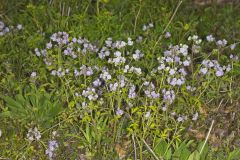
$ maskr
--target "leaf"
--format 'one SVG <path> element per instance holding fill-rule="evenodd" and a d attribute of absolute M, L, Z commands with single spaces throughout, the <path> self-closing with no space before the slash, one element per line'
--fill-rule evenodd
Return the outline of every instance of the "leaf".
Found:
<path fill-rule="evenodd" d="M 209 150 L 209 147 L 207 143 L 206 143 L 200 155 L 201 159 L 200 157 L 201 160 L 205 160 Z M 204 141 L 203 141 L 199 143 L 198 147 L 198 151 L 200 152 L 204 144 Z"/>
<path fill-rule="evenodd" d="M 235 149 L 234 151 L 230 152 L 227 158 L 227 160 L 238 160 L 240 156 L 240 149 Z"/>
<path fill-rule="evenodd" d="M 173 149 L 169 148 L 164 156 L 164 157 L 166 160 L 170 160 L 172 156 L 172 150 Z"/>
<path fill-rule="evenodd" d="M 154 152 L 160 156 L 161 157 L 164 155 L 168 147 L 168 144 L 163 140 L 159 139 L 158 141 L 157 139 L 157 143 L 155 147 L 154 148 Z"/>
<path fill-rule="evenodd" d="M 189 156 L 188 160 L 200 160 L 200 154 L 197 150 L 195 151 Z"/>

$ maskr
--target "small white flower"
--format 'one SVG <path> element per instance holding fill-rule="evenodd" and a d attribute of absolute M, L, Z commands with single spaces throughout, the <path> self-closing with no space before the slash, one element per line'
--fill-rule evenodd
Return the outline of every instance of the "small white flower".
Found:
<path fill-rule="evenodd" d="M 171 37 L 171 33 L 170 32 L 166 32 L 165 34 L 165 38 L 170 38 Z"/>
<path fill-rule="evenodd" d="M 36 77 L 37 75 L 37 73 L 36 72 L 32 72 L 31 75 L 31 77 Z"/>
<path fill-rule="evenodd" d="M 237 44 L 235 43 L 230 45 L 230 49 L 233 50 L 236 48 Z"/>
<path fill-rule="evenodd" d="M 128 38 L 128 45 L 131 46 L 133 45 L 133 42 L 131 38 Z"/>
<path fill-rule="evenodd" d="M 209 35 L 207 36 L 206 37 L 206 38 L 208 42 L 212 42 L 215 41 L 215 37 L 214 39 L 213 35 Z"/>
<path fill-rule="evenodd" d="M 36 141 L 40 140 L 41 136 L 41 134 L 38 130 L 36 126 L 34 129 L 30 128 L 27 134 L 27 137 L 29 141 L 33 141 L 36 140 Z"/>
<path fill-rule="evenodd" d="M 144 24 L 142 30 L 145 31 L 149 28 L 145 25 Z"/>
<path fill-rule="evenodd" d="M 223 70 L 217 70 L 216 73 L 217 78 L 218 77 L 223 76 L 224 73 Z"/>
<path fill-rule="evenodd" d="M 174 69 L 170 69 L 169 72 L 170 75 L 174 75 L 176 72 Z"/>
<path fill-rule="evenodd" d="M 197 120 L 199 115 L 197 111 L 193 116 L 192 120 L 195 121 Z"/>
<path fill-rule="evenodd" d="M 120 57 L 121 56 L 121 52 L 120 51 L 116 51 L 115 53 L 114 51 L 114 55 L 117 57 Z"/>
<path fill-rule="evenodd" d="M 146 111 L 145 118 L 149 118 L 150 116 L 150 111 L 148 111 L 147 113 Z"/>
<path fill-rule="evenodd" d="M 18 24 L 16 28 L 19 30 L 23 30 L 21 29 L 23 28 L 21 24 Z"/>
<path fill-rule="evenodd" d="M 180 115 L 177 119 L 178 122 L 182 122 L 184 120 Z"/>
<path fill-rule="evenodd" d="M 184 62 L 183 60 L 183 65 L 185 66 L 189 66 L 190 65 L 190 61 L 189 60 L 185 60 Z"/>
<path fill-rule="evenodd" d="M 149 28 L 153 28 L 154 27 L 153 23 L 149 23 Z"/>
<path fill-rule="evenodd" d="M 53 45 L 52 44 L 51 42 L 50 42 L 46 44 L 46 48 L 49 49 L 51 49 Z M 64 52 L 65 52 L 65 51 L 64 50 Z"/>
<path fill-rule="evenodd" d="M 208 72 L 207 68 L 202 68 L 201 67 L 200 72 L 204 75 Z"/>
<path fill-rule="evenodd" d="M 124 113 L 124 111 L 118 108 L 116 111 L 116 113 L 118 116 L 122 116 Z"/>
<path fill-rule="evenodd" d="M 219 40 L 216 42 L 217 46 L 221 47 L 225 47 L 227 44 L 227 42 L 224 38 L 223 40 Z"/>

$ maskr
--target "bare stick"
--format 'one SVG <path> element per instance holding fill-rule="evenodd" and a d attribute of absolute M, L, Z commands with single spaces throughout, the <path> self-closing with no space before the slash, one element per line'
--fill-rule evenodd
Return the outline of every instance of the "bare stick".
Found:
<path fill-rule="evenodd" d="M 154 152 L 146 142 L 143 138 L 142 140 L 146 146 L 148 150 L 149 150 L 156 160 L 160 160 Z M 162 159 L 162 158 L 161 157 L 161 159 Z"/>
<path fill-rule="evenodd" d="M 132 137 L 134 148 L 134 159 L 137 160 L 137 156 L 136 145 L 134 137 L 134 135 L 132 135 Z"/>
<path fill-rule="evenodd" d="M 137 14 L 135 19 L 134 26 L 134 35 L 136 31 L 137 21 L 142 7 L 141 1 L 140 2 L 140 6 Z"/>
<path fill-rule="evenodd" d="M 213 119 L 212 122 L 207 135 L 205 139 L 204 143 L 200 151 L 200 156 L 202 152 L 207 142 L 207 141 L 209 138 L 210 133 L 213 127 L 214 121 Z"/>
<path fill-rule="evenodd" d="M 176 15 L 177 12 L 179 8 L 182 3 L 182 0 L 180 0 L 178 3 L 178 4 L 175 10 L 168 23 L 164 29 L 161 35 L 160 35 L 153 48 L 153 52 L 155 52 L 155 49 L 161 39 L 162 39 L 163 35 L 167 30 L 172 21 Z"/>

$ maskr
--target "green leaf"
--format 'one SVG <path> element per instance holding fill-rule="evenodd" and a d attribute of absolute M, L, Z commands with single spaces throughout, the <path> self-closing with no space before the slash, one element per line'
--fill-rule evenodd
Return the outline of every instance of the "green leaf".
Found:
<path fill-rule="evenodd" d="M 235 149 L 234 151 L 230 152 L 227 158 L 227 160 L 238 160 L 240 156 L 240 149 Z"/>
<path fill-rule="evenodd" d="M 188 160 L 200 160 L 200 154 L 197 150 L 195 151 L 189 156 Z"/>
<path fill-rule="evenodd" d="M 200 155 L 201 159 L 200 157 L 201 160 L 205 160 L 209 150 L 209 147 L 207 143 L 206 143 Z M 204 140 L 203 142 L 200 142 L 198 146 L 198 151 L 200 152 L 204 144 Z"/>
<path fill-rule="evenodd" d="M 162 157 L 165 153 L 167 149 L 168 145 L 164 140 L 159 139 L 158 141 L 157 139 L 157 144 L 154 149 L 154 152 L 160 156 Z"/>

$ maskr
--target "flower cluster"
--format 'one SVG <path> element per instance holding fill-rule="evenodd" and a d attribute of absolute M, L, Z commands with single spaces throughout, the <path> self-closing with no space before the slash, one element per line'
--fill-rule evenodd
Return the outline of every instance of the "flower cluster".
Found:
<path fill-rule="evenodd" d="M 31 142 L 35 140 L 37 141 L 40 140 L 41 136 L 41 134 L 38 130 L 36 126 L 33 130 L 31 127 L 28 131 L 27 135 L 27 139 Z"/>
<path fill-rule="evenodd" d="M 54 152 L 59 146 L 56 140 L 52 140 L 48 142 L 48 148 L 45 152 L 49 159 L 52 160 L 54 156 Z"/>
<path fill-rule="evenodd" d="M 75 97 L 79 101 L 78 106 L 87 107 L 89 102 L 103 104 L 108 102 L 109 94 L 113 99 L 113 104 L 117 104 L 114 110 L 115 114 L 120 116 L 125 113 L 124 107 L 139 105 L 149 106 L 154 104 L 160 106 L 162 111 L 166 111 L 168 107 L 173 106 L 174 102 L 177 101 L 182 88 L 186 91 L 193 92 L 199 89 L 197 85 L 187 81 L 193 73 L 198 76 L 212 73 L 219 78 L 232 69 L 230 65 L 220 65 L 220 61 L 215 60 L 209 56 L 201 61 L 194 62 L 194 54 L 202 53 L 204 41 L 197 35 L 190 36 L 188 39 L 190 44 L 181 44 L 175 45 L 171 44 L 164 50 L 160 56 L 153 60 L 153 65 L 145 67 L 142 62 L 145 62 L 145 58 L 148 59 L 140 49 L 136 48 L 135 43 L 141 43 L 142 39 L 141 35 L 134 40 L 130 37 L 125 40 L 114 40 L 110 37 L 105 40 L 102 46 L 95 46 L 85 38 L 81 38 L 71 37 L 67 32 L 59 32 L 53 34 L 50 38 L 50 42 L 46 43 L 46 48 L 42 49 L 35 48 L 35 53 L 37 57 L 42 58 L 48 69 L 51 75 L 59 77 L 66 77 L 66 79 L 74 79 L 77 81 L 71 81 L 72 88 L 75 88 Z M 210 44 L 220 44 L 220 41 L 216 42 L 215 38 L 211 35 L 208 35 L 205 41 Z M 177 121 L 182 122 L 186 120 L 187 116 L 179 114 Z M 229 59 L 238 60 L 238 56 L 232 54 Z M 153 24 L 149 24 L 144 28 L 148 29 L 153 27 Z M 171 34 L 167 32 L 164 38 L 170 38 Z M 197 120 L 198 113 L 193 116 L 192 120 Z M 222 40 L 222 44 L 227 44 L 226 40 Z M 116 98 L 115 95 L 123 97 L 121 98 Z M 151 116 L 149 112 L 145 117 Z M 197 68 L 196 73 L 192 70 Z M 79 86 L 79 83 L 84 85 Z M 236 47 L 236 45 L 231 47 Z M 94 66 L 92 65 L 94 61 Z"/>
<path fill-rule="evenodd" d="M 220 65 L 217 60 L 205 60 L 202 62 L 202 66 L 200 70 L 200 73 L 204 75 L 210 72 L 207 72 L 212 69 L 214 70 L 216 76 L 219 77 L 224 75 L 224 72 L 229 72 L 231 70 L 231 66 L 230 64 L 226 66 L 220 66 Z"/>
<path fill-rule="evenodd" d="M 184 84 L 186 79 L 187 72 L 186 71 L 186 67 L 190 66 L 191 62 L 191 58 L 192 57 L 188 56 L 188 45 L 184 44 L 174 46 L 170 45 L 168 50 L 164 51 L 164 56 L 158 58 L 159 64 L 158 68 L 157 69 L 160 74 L 168 75 L 167 76 L 168 78 L 166 79 L 169 85 L 170 84 L 172 86 L 180 86 Z"/>
<path fill-rule="evenodd" d="M 11 31 L 9 30 L 14 30 L 12 31 L 17 30 L 22 30 L 23 28 L 24 27 L 20 24 L 18 24 L 14 29 L 14 26 L 9 26 L 11 27 L 6 26 L 6 24 L 2 21 L 0 21 L 0 37 L 5 35 Z"/>
<path fill-rule="evenodd" d="M 145 31 L 146 31 L 154 27 L 153 23 L 150 23 L 146 25 L 143 25 L 142 30 Z"/>

